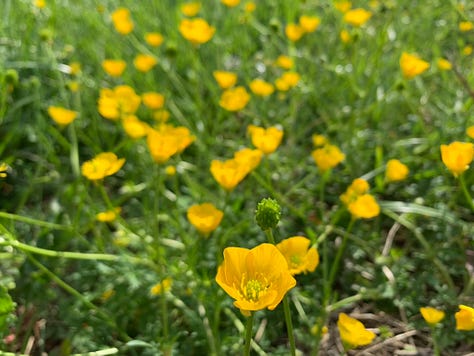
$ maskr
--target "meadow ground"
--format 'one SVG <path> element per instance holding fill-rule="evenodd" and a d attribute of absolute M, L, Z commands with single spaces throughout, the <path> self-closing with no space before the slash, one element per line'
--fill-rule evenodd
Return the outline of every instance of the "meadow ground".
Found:
<path fill-rule="evenodd" d="M 283 1 L 209 0 L 194 3 L 170 0 L 115 1 L 109 0 L 0 0 L 0 353 L 7 355 L 343 355 L 466 355 L 474 351 L 474 175 L 472 170 L 474 130 L 474 3 L 462 0 Z"/>

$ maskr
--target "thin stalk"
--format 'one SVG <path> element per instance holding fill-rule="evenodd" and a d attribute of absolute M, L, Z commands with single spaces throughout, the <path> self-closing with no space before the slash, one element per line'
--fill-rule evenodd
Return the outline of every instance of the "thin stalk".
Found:
<path fill-rule="evenodd" d="M 291 355 L 294 356 L 296 355 L 296 348 L 292 322 L 290 308 L 287 294 L 283 299 L 283 303 L 285 319 L 290 346 Z"/>
<path fill-rule="evenodd" d="M 247 317 L 245 332 L 245 337 L 244 352 L 243 356 L 249 356 L 250 354 L 250 348 L 252 336 L 252 330 L 254 317 L 254 313 L 252 312 L 251 312 L 249 317 Z"/>
<path fill-rule="evenodd" d="M 459 177 L 459 181 L 461 186 L 461 188 L 471 210 L 474 211 L 474 202 L 467 188 L 463 174 L 462 173 Z"/>
<path fill-rule="evenodd" d="M 18 221 L 33 225 L 35 225 L 51 229 L 58 230 L 71 230 L 71 227 L 69 226 L 62 225 L 48 222 L 31 218 L 19 215 L 9 213 L 5 212 L 0 212 L 0 218 L 4 218 L 6 219 Z"/>

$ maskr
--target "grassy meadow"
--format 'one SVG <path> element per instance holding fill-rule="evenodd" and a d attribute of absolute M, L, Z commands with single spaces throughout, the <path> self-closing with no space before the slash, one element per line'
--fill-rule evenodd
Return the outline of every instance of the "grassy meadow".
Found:
<path fill-rule="evenodd" d="M 474 4 L 467 0 L 289 1 L 205 0 L 194 3 L 170 0 L 0 0 L 0 355 L 466 355 L 474 350 L 474 177 L 471 165 L 474 153 Z"/>

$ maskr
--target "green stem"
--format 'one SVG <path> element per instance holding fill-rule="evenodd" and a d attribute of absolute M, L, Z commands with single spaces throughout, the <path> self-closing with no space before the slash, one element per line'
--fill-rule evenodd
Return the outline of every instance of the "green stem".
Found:
<path fill-rule="evenodd" d="M 249 356 L 250 354 L 250 348 L 252 336 L 252 329 L 253 325 L 254 313 L 250 311 L 250 315 L 251 316 L 247 317 L 245 332 L 245 335 L 244 356 Z"/>
<path fill-rule="evenodd" d="M 464 173 L 459 176 L 459 181 L 464 195 L 468 203 L 468 204 L 472 211 L 474 211 L 474 202 L 467 188 L 464 177 Z"/>
<path fill-rule="evenodd" d="M 437 335 L 436 331 L 435 326 L 430 326 L 431 330 L 431 335 L 433 344 L 434 354 L 436 356 L 441 356 L 440 349 L 437 339 Z"/>
<path fill-rule="evenodd" d="M 341 308 L 346 305 L 362 300 L 362 294 L 357 294 L 340 300 L 326 307 L 326 311 L 329 313 L 336 310 Z"/>
<path fill-rule="evenodd" d="M 5 212 L 0 212 L 0 218 L 3 218 L 11 220 L 20 221 L 28 224 L 35 225 L 51 229 L 60 230 L 70 230 L 71 228 L 70 226 L 66 226 L 48 222 L 31 218 L 19 215 L 9 213 Z"/>
<path fill-rule="evenodd" d="M 330 272 L 329 277 L 325 284 L 325 298 L 327 302 L 329 299 L 331 289 L 334 282 L 335 277 L 339 269 L 339 265 L 347 244 L 348 238 L 354 224 L 355 220 L 356 219 L 352 218 L 349 224 L 343 237 L 343 240 L 337 252 L 333 263 Z"/>
<path fill-rule="evenodd" d="M 270 229 L 268 229 L 264 231 L 266 235 L 269 242 L 270 243 L 275 245 L 275 241 L 272 230 Z"/>
<path fill-rule="evenodd" d="M 287 328 L 288 339 L 289 339 L 291 355 L 294 356 L 296 355 L 296 348 L 292 322 L 290 310 L 290 306 L 289 304 L 287 294 L 283 299 L 283 303 L 285 319 L 286 324 Z"/>

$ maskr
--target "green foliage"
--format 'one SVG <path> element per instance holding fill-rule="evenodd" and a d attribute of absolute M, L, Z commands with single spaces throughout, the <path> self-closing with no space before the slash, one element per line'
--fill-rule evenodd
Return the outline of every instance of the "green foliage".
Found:
<path fill-rule="evenodd" d="M 353 1 L 352 6 L 369 9 L 373 15 L 363 27 L 349 26 L 331 1 L 256 1 L 256 11 L 245 12 L 245 1 L 230 9 L 217 0 L 202 1 L 198 15 L 217 29 L 210 42 L 194 46 L 178 30 L 182 15 L 178 1 L 122 1 L 136 26 L 129 35 L 118 34 L 110 17 L 118 6 L 116 1 L 48 0 L 41 10 L 30 0 L 0 0 L 0 162 L 7 164 L 6 177 L 0 178 L 0 271 L 0 323 L 0 336 L 15 335 L 15 340 L 3 339 L 2 351 L 25 353 L 29 339 L 34 341 L 31 352 L 63 355 L 96 351 L 134 355 L 185 354 L 236 354 L 242 349 L 245 318 L 214 280 L 225 246 L 250 248 L 267 241 L 254 217 L 256 204 L 269 195 L 281 206 L 273 232 L 276 242 L 299 234 L 309 238 L 321 257 L 316 272 L 296 276 L 297 286 L 288 293 L 297 347 L 307 355 L 339 348 L 336 319 L 339 312 L 371 314 L 378 342 L 417 329 L 416 347 L 433 349 L 432 338 L 446 354 L 467 352 L 472 345 L 472 332 L 457 331 L 454 315 L 460 303 L 474 307 L 473 257 L 474 222 L 472 204 L 474 177 L 472 167 L 457 180 L 445 167 L 440 156 L 440 145 L 454 141 L 473 142 L 465 130 L 473 124 L 472 32 L 459 31 L 459 21 L 474 21 L 474 6 L 466 1 Z M 106 120 L 97 108 L 102 89 L 128 85 L 139 95 L 152 91 L 164 94 L 169 125 L 186 127 L 195 140 L 163 163 L 153 161 L 146 137 L 131 138 L 120 120 Z M 248 125 L 277 126 L 284 130 L 284 139 L 276 151 L 268 155 L 231 191 L 223 190 L 209 170 L 212 160 L 229 160 L 240 148 L 255 147 L 246 130 Z M 263 97 L 252 94 L 249 104 L 237 112 L 226 111 L 219 103 L 223 92 L 212 75 L 216 69 L 237 73 L 237 85 L 248 89 L 252 79 L 261 78 L 272 84 L 287 70 L 276 64 L 279 55 L 290 56 L 301 79 L 295 87 Z M 274 310 L 255 313 L 253 349 L 259 354 L 288 354 L 288 338 L 282 306 Z M 366 179 L 382 211 L 376 218 L 354 220 L 339 197 L 358 176 Z M 94 183 L 81 175 L 81 165 L 101 152 L 113 152 L 127 162 L 117 173 Z M 210 202 L 225 213 L 220 226 L 205 238 L 187 221 L 186 212 L 191 205 Z M 325 172 L 319 170 L 311 156 L 313 134 L 320 134 L 346 154 L 343 163 Z M 292 43 L 285 34 L 286 24 L 297 23 L 302 14 L 321 18 L 320 27 Z M 404 78 L 399 63 L 402 52 L 414 53 L 431 64 L 429 69 L 412 79 Z M 388 183 L 384 177 L 386 161 L 398 158 L 411 169 L 407 180 Z M 446 311 L 446 317 L 433 333 L 420 316 L 419 307 L 432 306 Z M 57 125 L 47 112 L 51 105 L 77 111 L 78 118 L 68 126 Z M 104 59 L 123 59 L 128 66 L 120 77 L 107 76 L 101 64 Z M 159 62 L 147 73 L 136 70 L 133 60 L 138 53 L 152 54 Z M 152 110 L 141 104 L 135 115 L 150 127 L 159 127 Z M 158 47 L 149 46 L 143 38 L 148 31 L 162 33 L 165 42 Z M 110 222 L 97 221 L 97 213 L 122 208 Z M 453 64 L 452 70 L 441 70 L 436 63 L 442 57 Z M 346 29 L 351 39 L 344 43 L 339 35 Z M 81 71 L 72 74 L 73 63 L 80 63 Z M 174 176 L 167 171 L 167 164 L 176 168 Z M 172 281 L 169 291 L 163 287 L 167 279 Z M 323 325 L 329 327 L 329 335 L 322 335 Z"/>

